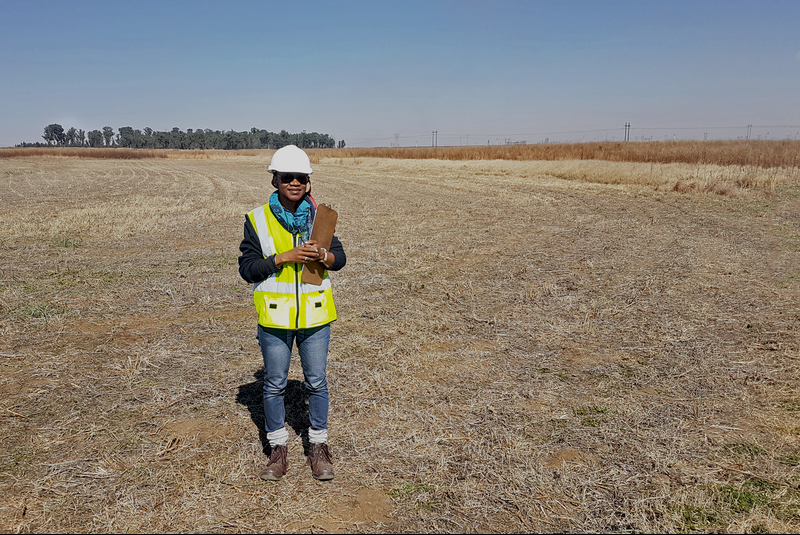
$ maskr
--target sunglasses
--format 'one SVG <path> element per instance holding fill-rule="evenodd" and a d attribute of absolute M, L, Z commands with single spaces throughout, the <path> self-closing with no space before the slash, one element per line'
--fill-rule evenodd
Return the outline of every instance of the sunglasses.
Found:
<path fill-rule="evenodd" d="M 289 173 L 287 174 L 279 174 L 278 177 L 280 181 L 284 184 L 290 184 L 295 180 L 302 185 L 306 185 L 309 181 L 309 176 L 304 174 L 295 174 Z"/>

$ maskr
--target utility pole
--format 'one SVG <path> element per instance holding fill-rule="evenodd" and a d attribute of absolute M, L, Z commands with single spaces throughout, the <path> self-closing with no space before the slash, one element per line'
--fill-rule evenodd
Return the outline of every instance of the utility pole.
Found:
<path fill-rule="evenodd" d="M 394 135 L 395 139 L 395 147 L 398 147 L 399 145 L 399 141 L 398 143 L 399 137 L 399 133 L 395 133 Z"/>
<path fill-rule="evenodd" d="M 747 132 L 746 139 L 749 140 L 750 140 L 751 136 L 751 132 L 752 124 L 748 124 L 750 125 L 747 125 Z"/>
<path fill-rule="evenodd" d="M 631 125 L 629 122 L 625 122 L 627 123 L 624 123 L 624 141 L 630 141 L 630 129 Z"/>

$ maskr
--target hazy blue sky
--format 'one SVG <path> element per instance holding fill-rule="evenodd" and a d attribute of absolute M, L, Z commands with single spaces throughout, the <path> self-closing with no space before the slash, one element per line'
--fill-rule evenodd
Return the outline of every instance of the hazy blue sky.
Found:
<path fill-rule="evenodd" d="M 400 145 L 430 145 L 432 130 L 438 130 L 439 145 L 514 141 L 622 139 L 622 124 L 631 122 L 631 137 L 732 138 L 746 135 L 746 125 L 753 124 L 752 137 L 793 138 L 800 132 L 800 0 L 645 1 L 401 1 L 327 2 L 196 1 L 76 2 L 3 0 L 0 4 L 0 147 L 40 140 L 44 127 L 53 122 L 86 130 L 126 126 L 168 131 L 171 127 L 242 131 L 255 127 L 276 131 L 318 131 L 354 146 L 390 145 L 398 133 Z"/>

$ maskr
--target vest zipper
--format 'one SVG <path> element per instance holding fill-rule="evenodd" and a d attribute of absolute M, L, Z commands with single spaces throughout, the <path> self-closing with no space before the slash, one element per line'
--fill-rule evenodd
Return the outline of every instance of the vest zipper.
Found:
<path fill-rule="evenodd" d="M 303 268 L 300 268 L 301 263 L 296 263 L 295 272 L 295 288 L 296 310 L 296 322 L 295 320 L 296 329 L 299 329 L 300 305 L 300 270 Z M 293 236 L 294 247 L 299 246 L 299 239 L 300 235 Z"/>

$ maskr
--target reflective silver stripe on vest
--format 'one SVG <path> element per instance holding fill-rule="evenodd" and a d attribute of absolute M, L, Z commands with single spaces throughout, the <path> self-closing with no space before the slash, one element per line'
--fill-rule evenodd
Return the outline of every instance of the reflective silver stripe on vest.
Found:
<path fill-rule="evenodd" d="M 278 282 L 274 274 L 267 279 L 253 285 L 253 291 L 267 292 L 272 293 L 291 294 L 295 294 L 295 284 L 286 282 Z M 300 283 L 300 292 L 303 294 L 324 291 L 331 287 L 331 283 L 330 278 L 325 278 L 320 285 L 315 285 L 304 283 Z"/>
<path fill-rule="evenodd" d="M 265 206 L 261 206 L 253 211 L 257 234 L 261 245 L 263 256 L 266 258 L 275 253 L 274 241 L 270 235 L 265 212 Z"/>

